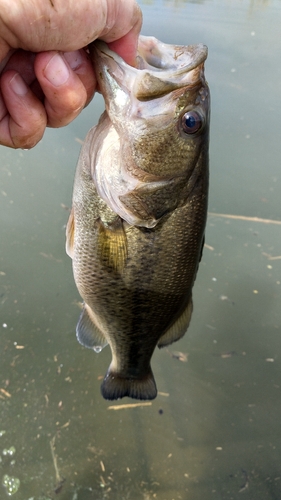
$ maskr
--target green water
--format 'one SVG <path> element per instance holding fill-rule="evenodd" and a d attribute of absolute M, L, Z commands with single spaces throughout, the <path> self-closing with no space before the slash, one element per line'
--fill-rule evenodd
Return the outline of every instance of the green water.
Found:
<path fill-rule="evenodd" d="M 71 263 L 64 250 L 65 230 L 71 198 L 73 178 L 81 141 L 104 109 L 102 99 L 98 96 L 74 123 L 62 130 L 48 130 L 40 144 L 33 151 L 16 151 L 0 148 L 0 446 L 0 499 L 8 498 L 7 476 L 12 482 L 15 500 L 178 500 L 281 500 L 280 366 L 281 362 L 281 225 L 271 222 L 281 220 L 280 62 L 281 44 L 280 28 L 281 4 L 279 0 L 212 0 L 187 2 L 167 0 L 140 3 L 144 13 L 143 34 L 153 35 L 166 42 L 184 44 L 203 42 L 210 48 L 206 72 L 212 95 L 210 212 L 245 217 L 241 219 L 209 215 L 205 249 L 194 291 L 195 308 L 191 325 L 185 338 L 168 349 L 155 352 L 152 365 L 160 394 L 150 406 L 116 410 L 100 396 L 100 383 L 110 361 L 109 348 L 97 355 L 79 345 L 75 337 L 75 326 L 80 313 L 79 298 L 72 276 Z M 122 404 L 135 402 L 124 398 Z M 172 355 L 179 350 L 184 356 Z"/>

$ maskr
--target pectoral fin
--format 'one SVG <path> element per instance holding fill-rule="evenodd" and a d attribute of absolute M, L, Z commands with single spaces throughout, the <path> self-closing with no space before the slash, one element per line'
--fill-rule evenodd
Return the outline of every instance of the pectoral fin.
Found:
<path fill-rule="evenodd" d="M 183 312 L 171 327 L 165 332 L 163 336 L 161 336 L 158 342 L 158 347 L 161 348 L 166 346 L 178 340 L 184 336 L 189 325 L 193 308 L 193 303 L 191 297 L 189 301 Z"/>
<path fill-rule="evenodd" d="M 85 347 L 90 348 L 96 351 L 96 352 L 100 352 L 108 343 L 104 335 L 101 331 L 96 324 L 96 319 L 93 312 L 87 304 L 84 304 L 84 308 L 80 316 L 76 329 L 76 336 L 78 341 Z"/>
<path fill-rule="evenodd" d="M 98 254 L 103 265 L 117 272 L 122 272 L 126 263 L 127 255 L 127 240 L 123 225 L 122 219 L 118 216 L 111 224 L 107 226 L 100 220 L 97 222 L 98 226 Z"/>
<path fill-rule="evenodd" d="M 66 253 L 70 256 L 68 257 L 73 258 L 74 235 L 74 230 L 75 226 L 74 221 L 74 210 L 72 207 L 70 214 L 66 228 Z"/>

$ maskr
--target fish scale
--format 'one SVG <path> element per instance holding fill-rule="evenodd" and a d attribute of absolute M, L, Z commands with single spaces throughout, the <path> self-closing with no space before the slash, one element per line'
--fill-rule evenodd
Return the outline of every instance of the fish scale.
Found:
<path fill-rule="evenodd" d="M 72 210 L 67 227 L 67 251 L 73 261 L 74 280 L 85 304 L 76 328 L 77 337 L 81 344 L 98 352 L 109 343 L 112 355 L 112 360 L 101 386 L 102 397 L 111 400 L 127 396 L 138 399 L 154 399 L 158 393 L 151 367 L 151 358 L 156 346 L 163 347 L 181 338 L 188 328 L 192 312 L 192 290 L 202 253 L 207 212 L 208 177 L 209 92 L 204 76 L 204 61 L 208 53 L 203 45 L 182 47 L 164 44 L 152 37 L 139 37 L 139 68 L 131 68 L 102 42 L 94 42 L 90 51 L 101 91 L 105 100 L 106 109 L 97 126 L 90 130 L 82 148 L 75 175 Z M 161 67 L 161 57 L 166 61 Z"/>

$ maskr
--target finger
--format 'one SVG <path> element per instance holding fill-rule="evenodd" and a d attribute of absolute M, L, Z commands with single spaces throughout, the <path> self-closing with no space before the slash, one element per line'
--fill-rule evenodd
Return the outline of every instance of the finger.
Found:
<path fill-rule="evenodd" d="M 34 81 L 36 77 L 34 71 L 34 64 L 35 54 L 32 52 L 28 52 L 21 49 L 18 49 L 11 55 L 9 59 L 6 63 L 2 70 L 2 74 L 8 70 L 14 70 L 19 73 L 28 85 L 29 85 Z"/>
<path fill-rule="evenodd" d="M 0 38 L 0 72 L 1 74 L 3 70 L 9 61 L 15 50 L 16 49 L 10 49 L 7 45 L 7 50 L 2 52 L 1 47 L 3 42 Z"/>
<path fill-rule="evenodd" d="M 136 56 L 138 40 L 142 24 L 142 13 L 138 4 L 134 2 L 120 2 L 118 5 L 118 10 L 114 12 L 112 18 L 115 24 L 111 25 L 110 13 L 107 19 L 106 28 L 99 37 L 100 38 L 109 44 L 110 48 L 115 51 L 129 64 L 134 65 Z"/>
<path fill-rule="evenodd" d="M 44 107 L 26 84 L 22 77 L 14 70 L 8 70 L 1 76 L 0 85 L 1 89 L 0 110 L 0 144 L 14 148 L 24 148 L 29 149 L 39 142 L 43 135 L 46 125 L 47 119 Z"/>
<path fill-rule="evenodd" d="M 9 70 L 14 70 L 21 75 L 25 82 L 30 88 L 37 98 L 43 103 L 44 97 L 42 91 L 36 77 L 34 70 L 35 53 L 29 52 L 19 49 L 14 52 L 10 57 L 8 61 L 3 69 L 3 73 Z"/>
<path fill-rule="evenodd" d="M 78 51 L 63 53 L 52 51 L 37 54 L 34 63 L 34 68 L 38 81 L 45 96 L 44 103 L 47 115 L 47 124 L 51 127 L 58 127 L 65 126 L 73 120 L 89 102 L 93 97 L 96 86 L 96 80 L 93 68 L 86 52 L 82 49 Z"/>
<path fill-rule="evenodd" d="M 138 39 L 134 30 L 131 30 L 130 32 L 121 38 L 115 41 L 108 43 L 109 48 L 113 51 L 120 55 L 129 65 L 135 66 L 136 62 L 136 55 L 137 51 Z"/>
<path fill-rule="evenodd" d="M 64 52 L 64 56 L 66 60 L 75 74 L 79 77 L 85 88 L 87 95 L 86 105 L 91 101 L 96 90 L 97 82 L 92 62 L 88 51 L 87 52 L 83 49 L 78 51 L 68 52 Z"/>

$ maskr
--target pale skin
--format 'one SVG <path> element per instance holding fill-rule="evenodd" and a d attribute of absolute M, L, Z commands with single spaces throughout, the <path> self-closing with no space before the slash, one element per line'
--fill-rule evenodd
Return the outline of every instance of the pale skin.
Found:
<path fill-rule="evenodd" d="M 0 144 L 14 148 L 32 148 L 41 140 L 46 127 L 62 127 L 71 122 L 91 100 L 96 90 L 96 80 L 93 68 L 86 51 L 87 45 L 97 38 L 104 40 L 130 64 L 134 64 L 138 37 L 141 28 L 142 18 L 140 9 L 134 0 L 0 0 Z"/>

